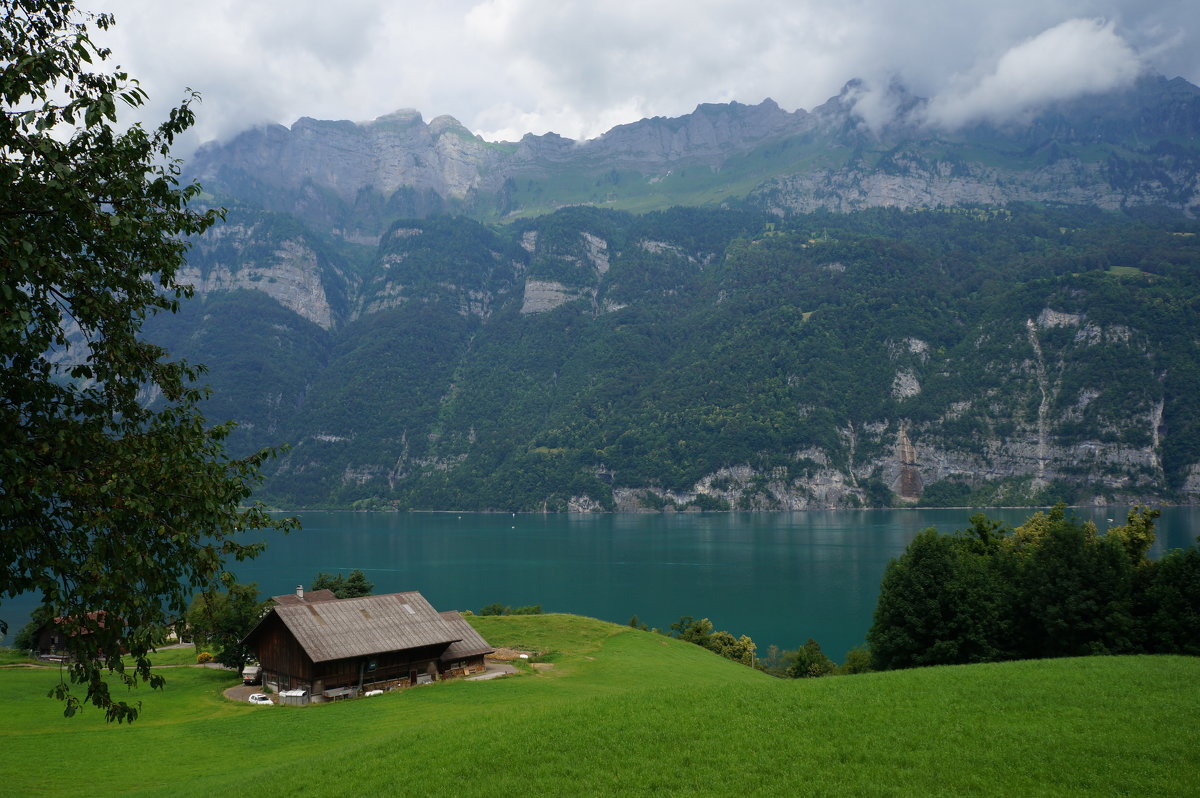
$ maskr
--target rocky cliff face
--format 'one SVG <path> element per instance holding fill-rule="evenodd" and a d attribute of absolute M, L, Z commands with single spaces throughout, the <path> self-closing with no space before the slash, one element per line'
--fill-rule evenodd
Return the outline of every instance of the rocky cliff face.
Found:
<path fill-rule="evenodd" d="M 290 237 L 277 235 L 255 223 L 233 223 L 219 226 L 194 243 L 187 267 L 179 272 L 180 282 L 193 285 L 198 294 L 245 290 L 262 292 L 293 312 L 327 330 L 345 320 L 345 314 L 331 302 L 331 291 L 339 295 L 355 290 L 354 281 L 335 265 L 325 261 L 304 234 L 298 233 Z"/>
<path fill-rule="evenodd" d="M 1090 205 L 1112 210 L 1138 206 L 1168 205 L 1188 209 L 1200 208 L 1200 183 L 1195 163 L 1164 164 L 1145 179 L 1115 185 L 1110 178 L 1114 167 L 1111 162 L 1088 162 L 1076 157 L 1065 157 L 1037 168 L 1000 168 L 981 165 L 904 159 L 895 160 L 890 172 L 881 172 L 871 167 L 856 166 L 784 176 L 767 181 L 751 195 L 766 207 L 777 213 L 810 212 L 821 209 L 845 212 L 873 207 L 917 208 L 922 207 L 979 205 L 995 206 L 1013 202 L 1045 202 Z"/>
<path fill-rule="evenodd" d="M 370 188 L 389 196 L 401 187 L 430 189 L 445 197 L 463 197 L 479 185 L 481 173 L 495 162 L 495 150 L 450 117 L 441 116 L 426 124 L 417 111 L 404 109 L 363 124 L 300 119 L 290 129 L 278 125 L 244 132 L 226 145 L 210 145 L 197 152 L 192 164 L 192 172 L 199 181 L 220 185 L 223 171 L 241 171 L 275 187 L 296 188 L 309 182 L 327 188 L 346 201 L 353 201 L 359 191 Z"/>

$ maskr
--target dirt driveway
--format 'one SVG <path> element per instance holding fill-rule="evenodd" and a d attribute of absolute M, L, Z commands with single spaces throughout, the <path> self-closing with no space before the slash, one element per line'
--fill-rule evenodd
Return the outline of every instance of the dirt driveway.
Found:
<path fill-rule="evenodd" d="M 253 693 L 260 693 L 264 691 L 261 685 L 249 685 L 239 684 L 223 690 L 223 695 L 228 699 L 240 702 L 247 702 L 249 696 Z M 276 697 L 273 693 L 268 695 L 272 702 L 276 702 Z"/>

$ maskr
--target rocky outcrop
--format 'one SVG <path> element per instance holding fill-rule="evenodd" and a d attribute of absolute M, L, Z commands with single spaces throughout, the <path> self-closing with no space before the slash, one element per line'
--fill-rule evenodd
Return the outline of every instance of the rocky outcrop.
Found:
<path fill-rule="evenodd" d="M 1132 186 L 1116 186 L 1109 179 L 1109 166 L 1100 162 L 1088 163 L 1071 157 L 1037 169 L 1005 169 L 978 164 L 939 162 L 928 165 L 911 161 L 900 174 L 856 166 L 792 174 L 767 181 L 750 195 L 769 209 L 779 213 L 805 213 L 821 210 L 845 212 L 874 207 L 909 208 L 974 205 L 1001 205 L 1012 202 L 1049 202 L 1088 205 L 1114 210 L 1128 206 L 1163 205 L 1191 208 L 1200 204 L 1200 184 L 1191 165 L 1164 171 L 1160 177 Z"/>
<path fill-rule="evenodd" d="M 210 231 L 195 247 L 202 253 L 212 253 L 201 268 L 195 258 L 179 274 L 179 283 L 192 285 L 200 295 L 216 292 L 243 289 L 263 292 L 290 310 L 325 329 L 331 329 L 338 321 L 330 302 L 322 278 L 323 268 L 314 249 L 305 240 L 297 238 L 280 241 L 264 257 L 245 259 L 245 248 L 253 241 L 255 234 L 253 227 L 226 225 Z M 223 251 L 232 253 L 232 258 L 218 255 L 222 243 L 232 243 L 232 247 Z"/>
<path fill-rule="evenodd" d="M 1097 475 L 1096 483 L 1105 490 L 1093 499 L 1098 504 L 1144 502 L 1147 483 L 1137 480 L 1134 475 L 1162 473 L 1154 447 L 1115 446 L 1097 441 L 1040 448 L 1030 430 L 1006 440 L 989 441 L 985 453 L 978 456 L 937 445 L 935 429 L 926 430 L 929 442 L 915 445 L 901 425 L 892 451 L 883 457 L 861 461 L 854 469 L 830 467 L 828 454 L 820 450 L 798 453 L 796 458 L 826 463 L 799 476 L 789 477 L 784 467 L 763 472 L 746 465 L 721 469 L 699 480 L 690 491 L 664 491 L 658 488 L 617 488 L 612 492 L 617 512 L 656 512 L 665 509 L 685 509 L 703 496 L 720 499 L 728 508 L 755 511 L 783 511 L 817 509 L 843 509 L 870 505 L 871 499 L 863 484 L 876 474 L 904 504 L 918 501 L 925 486 L 947 478 L 974 487 L 994 485 L 1001 491 L 1005 485 L 1024 480 L 1039 469 L 1043 479 L 1074 478 L 1082 471 Z M 1200 464 L 1194 465 L 1181 493 L 1200 499 Z M 576 502 L 576 511 L 586 512 L 583 502 Z M 1013 494 L 1000 492 L 997 496 L 1011 498 Z"/>
<path fill-rule="evenodd" d="M 525 284 L 523 303 L 521 309 L 521 314 L 544 313 L 584 296 L 581 292 L 554 281 L 528 279 Z"/>
<path fill-rule="evenodd" d="M 463 197 L 480 186 L 483 172 L 496 164 L 498 151 L 452 118 L 443 115 L 426 124 L 416 110 L 403 109 L 364 124 L 342 121 L 322 121 L 304 117 L 288 128 L 277 125 L 246 131 L 225 144 L 211 144 L 201 148 L 194 157 L 189 171 L 204 184 L 221 185 L 225 170 L 253 175 L 273 186 L 295 189 L 309 182 L 328 189 L 351 202 L 360 190 L 371 188 L 386 196 L 403 187 L 432 190 L 444 197 Z"/>
<path fill-rule="evenodd" d="M 899 473 L 891 488 L 900 500 L 904 502 L 914 502 L 920 499 L 923 486 L 923 481 L 918 467 L 916 450 L 908 436 L 906 427 L 902 424 L 898 430 L 895 448 L 895 459 L 899 466 Z"/>
<path fill-rule="evenodd" d="M 701 104 L 690 114 L 676 118 L 655 117 L 615 127 L 603 135 L 580 146 L 579 158 L 600 159 L 614 166 L 652 167 L 682 161 L 696 161 L 718 165 L 726 159 L 731 151 L 748 150 L 763 142 L 811 131 L 817 122 L 807 111 L 785 112 L 770 98 L 757 105 L 750 106 L 735 102 L 727 104 Z"/>

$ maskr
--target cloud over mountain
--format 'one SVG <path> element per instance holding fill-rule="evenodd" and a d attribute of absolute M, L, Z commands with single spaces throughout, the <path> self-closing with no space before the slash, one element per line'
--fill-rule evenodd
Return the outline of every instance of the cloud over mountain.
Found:
<path fill-rule="evenodd" d="M 973 121 L 1018 119 L 1034 112 L 1047 103 L 1129 86 L 1144 69 L 1142 62 L 1127 42 L 1116 34 L 1113 23 L 1094 19 L 1073 19 L 1062 23 L 1012 47 L 999 58 L 992 69 L 978 78 L 965 77 L 958 80 L 931 102 L 928 115 L 929 121 L 948 127 L 956 127 Z"/>
<path fill-rule="evenodd" d="M 427 117 L 450 114 L 489 139 L 516 139 L 526 132 L 554 131 L 575 139 L 592 138 L 616 124 L 654 115 L 679 116 L 703 102 L 758 102 L 769 95 L 787 109 L 812 108 L 834 94 L 851 77 L 864 79 L 859 111 L 876 123 L 889 112 L 884 97 L 868 90 L 898 82 L 935 101 L 930 112 L 943 124 L 1022 113 L 1043 102 L 1120 85 L 1143 67 L 1200 84 L 1200 4 L 1163 0 L 1015 0 L 1009 3 L 965 4 L 958 0 L 930 0 L 917 4 L 880 0 L 682 0 L 541 3 L 533 0 L 445 0 L 436 4 L 374 0 L 255 0 L 200 0 L 187 4 L 134 0 L 85 0 L 83 6 L 116 13 L 118 24 L 103 40 L 152 95 L 147 120 L 159 119 L 188 86 L 203 92 L 197 138 L 221 138 L 262 121 L 289 123 L 301 116 L 363 120 L 403 107 L 420 108 Z"/>

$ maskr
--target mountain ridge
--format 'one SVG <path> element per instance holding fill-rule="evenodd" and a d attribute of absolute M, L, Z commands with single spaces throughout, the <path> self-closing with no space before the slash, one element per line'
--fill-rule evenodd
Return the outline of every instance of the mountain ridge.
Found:
<path fill-rule="evenodd" d="M 357 235 L 379 235 L 383 225 L 356 222 L 356 207 L 394 203 L 401 192 L 427 195 L 421 212 L 451 211 L 493 221 L 546 212 L 565 205 L 589 204 L 637 211 L 770 195 L 779 207 L 857 209 L 874 206 L 1019 201 L 1081 202 L 1089 192 L 1100 206 L 1167 205 L 1194 215 L 1200 204 L 1200 186 L 1194 176 L 1200 156 L 1200 90 L 1180 78 L 1144 77 L 1132 87 L 1045 106 L 1024 126 L 983 121 L 952 131 L 927 124 L 928 102 L 893 85 L 884 100 L 893 115 L 883 124 L 867 124 L 861 82 L 850 81 L 838 95 L 812 110 L 785 111 L 769 98 L 758 104 L 704 104 L 680 117 L 654 117 L 618 126 L 593 139 L 577 142 L 554 133 L 525 135 L 517 142 L 487 142 L 447 115 L 426 123 L 419 112 L 407 108 L 362 124 L 301 118 L 289 128 L 277 125 L 249 130 L 225 142 L 200 147 L 186 171 L 220 200 L 239 198 L 252 185 L 268 207 Z M 906 189 L 885 194 L 859 191 L 850 203 L 813 188 L 823 181 L 849 188 L 894 160 L 899 151 L 922 167 L 893 175 Z M 966 191 L 947 174 L 964 168 L 994 187 L 992 192 Z M 316 212 L 303 208 L 295 193 L 330 193 L 338 206 Z"/>

